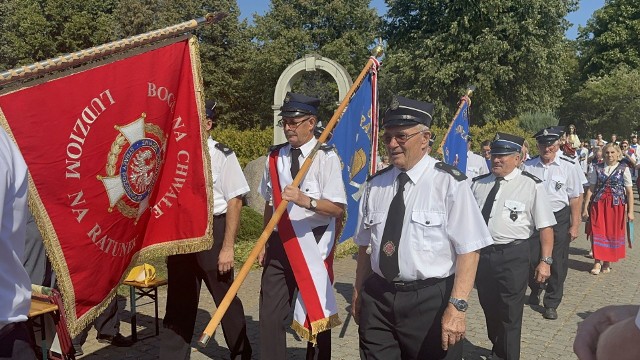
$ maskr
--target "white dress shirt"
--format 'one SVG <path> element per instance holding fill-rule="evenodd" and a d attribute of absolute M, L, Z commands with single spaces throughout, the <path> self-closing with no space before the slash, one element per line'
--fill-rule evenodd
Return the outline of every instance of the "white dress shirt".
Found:
<path fill-rule="evenodd" d="M 219 215 L 227 213 L 227 202 L 231 199 L 248 193 L 250 190 L 249 186 L 245 178 L 236 156 L 233 152 L 227 154 L 216 147 L 217 142 L 210 137 L 207 142 L 211 164 L 211 169 L 213 180 L 213 195 L 214 215 Z"/>
<path fill-rule="evenodd" d="M 435 167 L 437 161 L 426 154 L 407 174 L 410 178 L 403 192 L 406 209 L 400 242 L 398 248 L 398 257 L 400 274 L 398 280 L 409 281 L 433 278 L 445 278 L 455 273 L 456 255 L 475 251 L 493 243 L 486 225 L 466 181 L 458 181 L 451 174 Z M 357 245 L 364 246 L 371 245 L 371 266 L 373 271 L 383 277 L 379 264 L 379 255 L 382 238 L 390 204 L 396 192 L 399 169 L 392 167 L 368 180 L 363 197 L 360 202 L 357 230 L 354 238 Z"/>
<path fill-rule="evenodd" d="M 0 126 L 0 329 L 11 323 L 26 321 L 30 307 L 31 299 L 31 282 L 29 276 L 23 266 L 22 261 L 25 245 L 27 210 L 27 196 L 28 186 L 27 167 L 23 158 L 16 146 L 9 138 L 5 131 Z"/>
<path fill-rule="evenodd" d="M 522 240 L 527 239 L 533 234 L 534 230 L 556 225 L 556 220 L 550 206 L 548 197 L 542 183 L 537 183 L 534 179 L 523 174 L 521 170 L 516 168 L 501 181 L 499 190 L 496 195 L 494 204 L 491 211 L 488 224 L 489 229 L 495 244 L 507 244 L 515 240 Z M 494 187 L 496 176 L 492 174 L 474 181 L 471 188 L 478 204 L 479 210 L 483 208 L 490 191 Z"/>
<path fill-rule="evenodd" d="M 306 195 L 315 199 L 325 199 L 335 203 L 346 204 L 346 193 L 342 178 L 341 166 L 340 159 L 334 150 L 327 151 L 318 150 L 308 171 L 300 184 L 300 190 Z M 289 184 L 293 182 L 290 172 L 291 162 L 291 145 L 288 144 L 279 149 L 279 153 L 277 165 L 278 173 L 279 177 Z M 265 200 L 272 203 L 272 190 L 271 179 L 269 171 L 269 158 L 267 158 L 264 175 L 260 184 L 260 192 Z M 304 209 L 311 228 L 328 225 L 331 220 L 331 217 L 323 215 L 311 210 Z M 299 159 L 300 168 L 317 143 L 317 139 L 313 138 L 310 141 L 300 147 L 302 153 Z"/>
<path fill-rule="evenodd" d="M 488 166 L 485 158 L 472 152 L 473 151 L 467 151 L 467 166 L 466 171 L 467 181 L 470 186 L 472 182 L 472 179 L 476 177 L 481 175 L 488 174 L 489 172 Z"/>
<path fill-rule="evenodd" d="M 548 164 L 544 164 L 539 156 L 530 160 L 525 163 L 525 170 L 542 180 L 549 198 L 553 212 L 556 212 L 569 205 L 569 199 L 578 197 L 585 191 L 583 186 L 586 182 L 581 179 L 586 176 L 582 172 L 581 168 L 577 167 L 572 160 L 564 159 L 556 153 L 554 160 Z"/>

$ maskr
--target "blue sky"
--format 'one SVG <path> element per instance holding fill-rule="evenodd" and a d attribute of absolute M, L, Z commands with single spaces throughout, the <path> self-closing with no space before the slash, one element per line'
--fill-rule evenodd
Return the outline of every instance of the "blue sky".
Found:
<path fill-rule="evenodd" d="M 604 5 L 605 0 L 580 0 L 579 10 L 571 14 L 566 18 L 575 25 L 566 32 L 567 38 L 574 39 L 577 35 L 577 25 L 585 25 L 588 19 L 590 18 L 594 11 L 600 8 Z M 237 0 L 241 11 L 241 17 L 251 19 L 253 13 L 264 14 L 269 8 L 270 0 Z M 371 0 L 371 6 L 377 8 L 380 14 L 384 14 L 386 11 L 386 5 L 384 0 Z"/>

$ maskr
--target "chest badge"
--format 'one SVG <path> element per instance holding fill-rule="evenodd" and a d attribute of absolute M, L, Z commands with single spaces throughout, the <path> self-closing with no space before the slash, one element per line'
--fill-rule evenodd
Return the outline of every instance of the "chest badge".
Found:
<path fill-rule="evenodd" d="M 560 182 L 556 182 L 555 187 L 556 190 L 560 190 L 564 184 Z"/>
<path fill-rule="evenodd" d="M 392 241 L 388 241 L 383 245 L 383 247 L 382 249 L 386 256 L 392 256 L 396 251 L 396 246 Z"/>
<path fill-rule="evenodd" d="M 516 211 L 512 210 L 510 212 L 510 216 L 509 216 L 511 220 L 515 222 L 518 218 L 518 215 Z"/>

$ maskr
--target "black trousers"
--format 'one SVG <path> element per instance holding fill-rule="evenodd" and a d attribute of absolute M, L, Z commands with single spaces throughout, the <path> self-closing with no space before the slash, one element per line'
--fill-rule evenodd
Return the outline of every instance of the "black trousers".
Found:
<path fill-rule="evenodd" d="M 360 355 L 361 359 L 393 360 L 398 359 L 406 360 L 413 359 L 419 360 L 426 359 L 462 359 L 462 342 L 458 342 L 447 351 L 441 350 L 442 329 L 441 318 L 448 304 L 454 280 L 452 276 L 430 286 L 415 290 L 407 291 L 398 291 L 385 279 L 376 274 L 372 274 L 365 282 L 361 293 L 359 335 Z"/>
<path fill-rule="evenodd" d="M 520 347 L 523 310 L 529 272 L 529 245 L 526 241 L 516 245 L 506 245 L 490 246 L 482 249 L 480 257 L 476 279 L 476 284 L 479 300 L 485 315 L 488 336 L 493 345 L 493 359 L 500 359 L 516 360 L 520 358 Z"/>
<path fill-rule="evenodd" d="M 191 342 L 197 315 L 201 284 L 203 280 L 218 307 L 233 282 L 234 274 L 233 270 L 221 275 L 218 270 L 218 259 L 223 243 L 226 222 L 224 216 L 216 216 L 214 220 L 214 243 L 211 249 L 195 253 L 169 256 L 167 261 L 168 271 L 168 282 L 166 312 L 163 323 L 165 330 L 162 335 L 160 354 L 160 359 L 174 360 L 179 359 L 189 359 L 191 351 Z M 229 350 L 231 359 L 250 359 L 252 352 L 246 329 L 246 323 L 243 306 L 237 295 L 231 303 L 221 322 L 223 333 Z"/>
<path fill-rule="evenodd" d="M 546 284 L 543 303 L 545 307 L 557 309 L 562 301 L 564 285 L 568 271 L 568 261 L 570 240 L 568 233 L 571 215 L 571 211 L 568 206 L 554 213 L 557 224 L 553 226 L 554 236 L 554 244 L 552 253 L 553 263 L 551 266 L 551 275 Z M 543 286 L 535 281 L 535 269 L 540 262 L 541 254 L 541 249 L 539 239 L 539 233 L 530 240 L 531 250 L 531 263 L 529 283 L 532 293 L 540 294 Z"/>
<path fill-rule="evenodd" d="M 261 360 L 282 360 L 287 358 L 286 351 L 286 330 L 290 324 L 286 322 L 295 303 L 294 293 L 298 289 L 296 281 L 281 240 L 275 231 L 268 240 L 261 282 L 259 313 Z M 308 342 L 306 359 L 316 359 L 320 360 L 331 359 L 331 331 L 327 330 L 317 335 L 317 348 Z"/>
<path fill-rule="evenodd" d="M 0 331 L 0 360 L 36 360 L 36 355 L 34 349 L 30 332 L 26 322 L 6 324 Z"/>
<path fill-rule="evenodd" d="M 115 336 L 119 331 L 119 327 L 120 323 L 118 315 L 118 307 L 116 298 L 114 298 L 108 305 L 106 309 L 94 320 L 93 325 L 98 333 L 98 335 L 107 336 Z M 72 339 L 72 344 L 77 348 L 82 346 L 86 341 L 91 324 L 80 332 L 77 336 Z"/>

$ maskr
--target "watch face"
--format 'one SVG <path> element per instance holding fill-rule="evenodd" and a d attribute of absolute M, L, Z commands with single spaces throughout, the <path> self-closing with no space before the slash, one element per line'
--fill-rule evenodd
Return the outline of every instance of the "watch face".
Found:
<path fill-rule="evenodd" d="M 468 303 L 464 300 L 459 300 L 457 306 L 458 310 L 462 311 L 466 311 L 468 307 Z"/>

